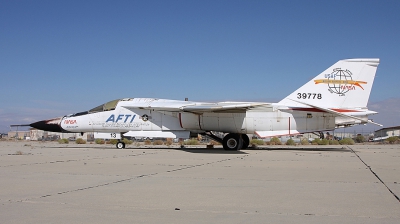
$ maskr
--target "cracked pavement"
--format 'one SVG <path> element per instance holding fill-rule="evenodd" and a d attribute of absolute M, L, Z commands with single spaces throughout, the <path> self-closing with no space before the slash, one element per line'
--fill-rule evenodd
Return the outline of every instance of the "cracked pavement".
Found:
<path fill-rule="evenodd" d="M 400 145 L 354 145 L 349 147 L 335 146 L 271 146 L 267 148 L 243 150 L 238 152 L 227 152 L 219 148 L 214 149 L 196 148 L 141 147 L 129 146 L 125 149 L 117 149 L 113 146 L 89 144 L 84 145 L 32 142 L 16 142 L 0 141 L 0 214 L 2 223 L 142 223 L 217 223 L 263 223 L 267 222 L 294 223 L 304 222 L 311 223 L 400 223 L 400 201 L 395 197 L 400 195 Z"/>

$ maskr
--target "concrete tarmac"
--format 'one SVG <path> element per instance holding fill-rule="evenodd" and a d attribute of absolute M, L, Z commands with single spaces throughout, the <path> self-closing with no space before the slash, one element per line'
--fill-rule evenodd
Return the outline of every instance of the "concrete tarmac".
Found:
<path fill-rule="evenodd" d="M 400 145 L 307 146 L 271 146 L 267 148 L 243 150 L 238 152 L 227 152 L 220 148 L 208 149 L 204 147 L 188 148 L 129 146 L 125 149 L 117 149 L 111 145 L 88 144 L 84 145 L 33 142 L 18 142 L 0 141 L 0 223 L 222 223 L 400 223 Z"/>

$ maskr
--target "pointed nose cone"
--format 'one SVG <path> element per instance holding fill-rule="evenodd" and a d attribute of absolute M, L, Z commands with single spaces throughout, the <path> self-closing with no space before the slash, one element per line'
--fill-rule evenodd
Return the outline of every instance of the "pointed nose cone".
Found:
<path fill-rule="evenodd" d="M 58 117 L 60 118 L 56 118 L 48 120 L 44 120 L 40 121 L 30 124 L 31 127 L 41 130 L 45 131 L 56 132 L 64 132 L 60 125 L 62 118 L 63 117 Z"/>

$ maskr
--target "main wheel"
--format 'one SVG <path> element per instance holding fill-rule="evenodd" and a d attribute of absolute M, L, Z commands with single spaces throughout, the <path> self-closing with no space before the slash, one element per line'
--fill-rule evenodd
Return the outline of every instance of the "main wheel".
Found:
<path fill-rule="evenodd" d="M 123 142 L 119 142 L 116 144 L 116 148 L 121 149 L 125 148 L 125 143 Z"/>
<path fill-rule="evenodd" d="M 242 149 L 247 149 L 249 145 L 250 141 L 248 136 L 246 135 L 248 134 L 242 134 L 241 137 L 242 135 L 243 144 Z"/>
<path fill-rule="evenodd" d="M 243 141 L 239 134 L 227 134 L 223 139 L 223 148 L 226 150 L 231 151 L 235 151 L 241 149 L 243 144 Z"/>

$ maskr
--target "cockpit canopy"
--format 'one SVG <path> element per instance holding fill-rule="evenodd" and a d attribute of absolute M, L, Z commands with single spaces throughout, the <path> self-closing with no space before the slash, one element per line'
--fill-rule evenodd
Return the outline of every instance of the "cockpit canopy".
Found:
<path fill-rule="evenodd" d="M 114 110 L 116 106 L 120 100 L 118 99 L 116 100 L 110 101 L 106 103 L 96 107 L 88 111 L 90 113 L 94 113 L 98 112 Z"/>
<path fill-rule="evenodd" d="M 119 99 L 113 100 L 101 105 L 94 108 L 88 111 L 90 113 L 94 113 L 98 112 L 107 111 L 115 110 L 115 109 L 117 105 L 120 101 L 131 101 L 134 99 L 130 98 L 125 98 L 123 99 Z"/>
<path fill-rule="evenodd" d="M 120 101 L 131 101 L 134 99 L 132 98 L 126 98 L 122 99 L 119 99 L 113 100 L 96 107 L 91 109 L 88 111 L 76 113 L 72 115 L 68 115 L 71 117 L 75 116 L 79 116 L 87 114 L 95 113 L 99 112 L 115 110 L 115 109 L 117 105 Z"/>

